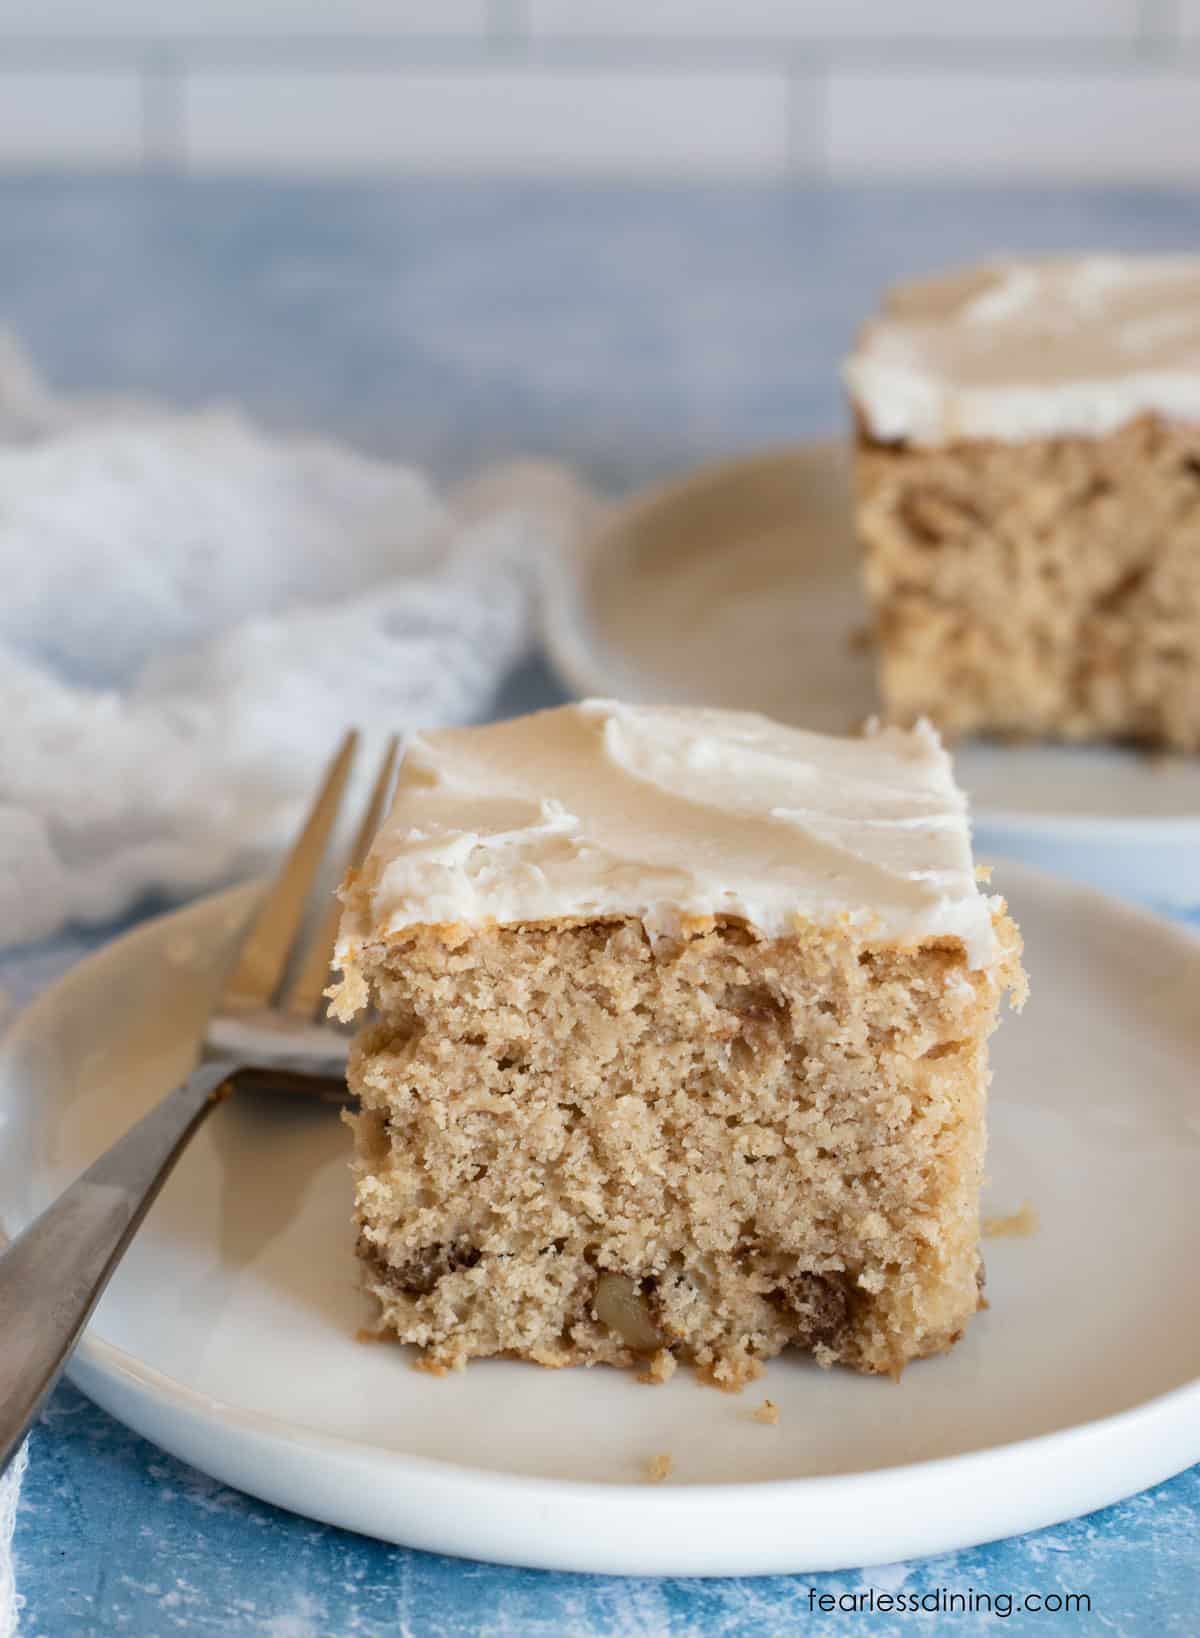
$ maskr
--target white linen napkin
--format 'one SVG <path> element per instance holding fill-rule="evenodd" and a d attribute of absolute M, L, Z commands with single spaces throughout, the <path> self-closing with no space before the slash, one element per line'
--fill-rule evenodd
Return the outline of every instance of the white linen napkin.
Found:
<path fill-rule="evenodd" d="M 441 496 L 422 473 L 313 438 L 271 436 L 233 409 L 182 412 L 133 400 L 63 400 L 49 391 L 15 340 L 0 336 L 0 948 L 52 934 L 70 922 L 104 923 L 154 890 L 178 897 L 246 872 L 292 833 L 321 767 L 350 724 L 379 739 L 406 728 L 467 721 L 485 711 L 499 682 L 532 641 L 537 563 L 542 553 L 565 549 L 592 513 L 593 500 L 564 469 L 533 461 L 490 470 L 468 487 Z M 0 1484 L 0 1638 L 17 1630 L 11 1542 L 24 1453 Z"/>
<path fill-rule="evenodd" d="M 147 403 L 56 401 L 10 339 L 0 346 L 0 832 L 0 947 L 50 934 L 69 921 L 104 922 L 153 889 L 178 896 L 242 873 L 292 829 L 323 760 L 349 724 L 375 733 L 468 720 L 485 710 L 498 682 L 531 641 L 535 560 L 566 542 L 590 515 L 591 499 L 562 469 L 535 462 L 494 469 L 466 490 L 440 496 L 422 474 L 310 438 L 270 436 L 232 409 L 183 413 Z"/>

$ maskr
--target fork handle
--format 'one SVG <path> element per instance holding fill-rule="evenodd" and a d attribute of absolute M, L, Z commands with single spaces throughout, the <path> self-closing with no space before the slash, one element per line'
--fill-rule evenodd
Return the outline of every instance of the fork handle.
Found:
<path fill-rule="evenodd" d="M 204 1063 L 124 1135 L 24 1231 L 0 1257 L 0 1473 L 4 1473 L 74 1349 L 93 1310 L 133 1236 L 189 1139 L 228 1090 L 235 1064 Z"/>

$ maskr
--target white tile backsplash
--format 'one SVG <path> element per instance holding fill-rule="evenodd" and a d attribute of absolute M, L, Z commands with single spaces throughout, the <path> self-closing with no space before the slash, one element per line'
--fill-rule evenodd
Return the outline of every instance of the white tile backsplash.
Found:
<path fill-rule="evenodd" d="M 0 0 L 0 36 L 67 38 L 143 37 L 151 40 L 220 37 L 352 36 L 365 32 L 378 35 L 482 35 L 490 17 L 490 0 L 333 0 L 186 0 L 76 0 Z"/>
<path fill-rule="evenodd" d="M 0 0 L 0 168 L 163 165 L 320 173 L 395 170 L 492 174 L 940 176 L 1200 180 L 1200 0 L 187 0 Z"/>
<path fill-rule="evenodd" d="M 135 72 L 9 71 L 0 56 L 0 171 L 68 165 L 84 169 L 122 167 L 140 163 L 143 150 L 143 97 L 141 81 Z"/>
<path fill-rule="evenodd" d="M 184 139 L 190 163 L 199 170 L 260 169 L 327 173 L 371 171 L 594 175 L 734 174 L 782 172 L 788 162 L 788 83 L 782 74 L 629 73 L 485 69 L 462 72 L 195 73 L 184 86 Z"/>
<path fill-rule="evenodd" d="M 1024 37 L 1035 40 L 1056 37 L 1134 37 L 1139 25 L 1139 0 L 952 0 L 527 0 L 528 23 L 534 36 L 631 36 L 687 39 L 700 36 L 809 40 L 926 38 L 951 40 Z"/>
<path fill-rule="evenodd" d="M 1198 180 L 1197 163 L 1200 152 L 1200 75 L 1146 72 L 1137 74 L 989 75 L 833 74 L 828 87 L 827 118 L 828 164 L 834 177 L 915 176 L 926 178 L 977 176 L 993 179 Z"/>

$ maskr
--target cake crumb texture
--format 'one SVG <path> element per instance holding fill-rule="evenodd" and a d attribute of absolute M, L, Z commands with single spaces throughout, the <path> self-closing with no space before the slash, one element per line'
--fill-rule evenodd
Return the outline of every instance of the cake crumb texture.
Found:
<path fill-rule="evenodd" d="M 865 551 L 865 584 L 874 610 L 880 689 L 889 718 L 903 722 L 927 716 L 951 737 L 977 733 L 1073 741 L 1106 738 L 1189 752 L 1200 750 L 1200 427 L 1147 413 L 1102 437 L 1048 437 L 1019 442 L 953 442 L 933 448 L 877 443 L 862 431 L 856 466 L 858 532 Z"/>
<path fill-rule="evenodd" d="M 949 1347 L 979 1306 L 979 1195 L 983 1160 L 986 1045 L 1005 988 L 1023 998 L 1017 931 L 1001 907 L 994 909 L 997 962 L 973 969 L 958 938 L 872 945 L 849 928 L 801 924 L 790 938 L 760 938 L 736 920 L 653 941 L 635 918 L 457 929 L 412 928 L 361 948 L 360 965 L 376 1009 L 351 1053 L 358 1255 L 383 1328 L 421 1350 L 423 1367 L 438 1374 L 484 1356 L 515 1356 L 547 1366 L 637 1363 L 651 1380 L 665 1380 L 680 1357 L 717 1386 L 736 1390 L 762 1373 L 763 1362 L 790 1345 L 864 1371 L 897 1374 L 908 1360 Z"/>
<path fill-rule="evenodd" d="M 645 1474 L 648 1481 L 652 1483 L 660 1483 L 670 1478 L 674 1467 L 674 1459 L 670 1453 L 660 1453 L 648 1459 L 645 1465 Z"/>
<path fill-rule="evenodd" d="M 773 1426 L 778 1425 L 780 1418 L 779 1408 L 775 1402 L 767 1398 L 752 1412 L 752 1419 L 760 1423 Z"/>

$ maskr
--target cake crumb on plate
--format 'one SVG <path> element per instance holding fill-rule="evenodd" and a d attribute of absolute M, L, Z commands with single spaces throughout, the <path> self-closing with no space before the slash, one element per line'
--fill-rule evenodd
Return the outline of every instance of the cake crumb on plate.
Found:
<path fill-rule="evenodd" d="M 752 1413 L 752 1419 L 760 1423 L 773 1426 L 778 1425 L 780 1418 L 778 1405 L 767 1397 Z"/>
<path fill-rule="evenodd" d="M 1038 1212 L 1030 1202 L 1026 1200 L 1016 1212 L 988 1217 L 983 1220 L 982 1229 L 983 1236 L 989 1238 L 1014 1237 L 1030 1237 L 1038 1231 L 1040 1224 Z"/>
<path fill-rule="evenodd" d="M 645 1467 L 645 1476 L 650 1483 L 662 1483 L 672 1475 L 674 1465 L 673 1456 L 669 1453 L 660 1453 L 646 1460 Z"/>
<path fill-rule="evenodd" d="M 677 1359 L 668 1349 L 659 1349 L 650 1358 L 645 1369 L 637 1375 L 637 1381 L 645 1384 L 660 1385 L 670 1380 L 675 1374 L 677 1367 Z"/>

